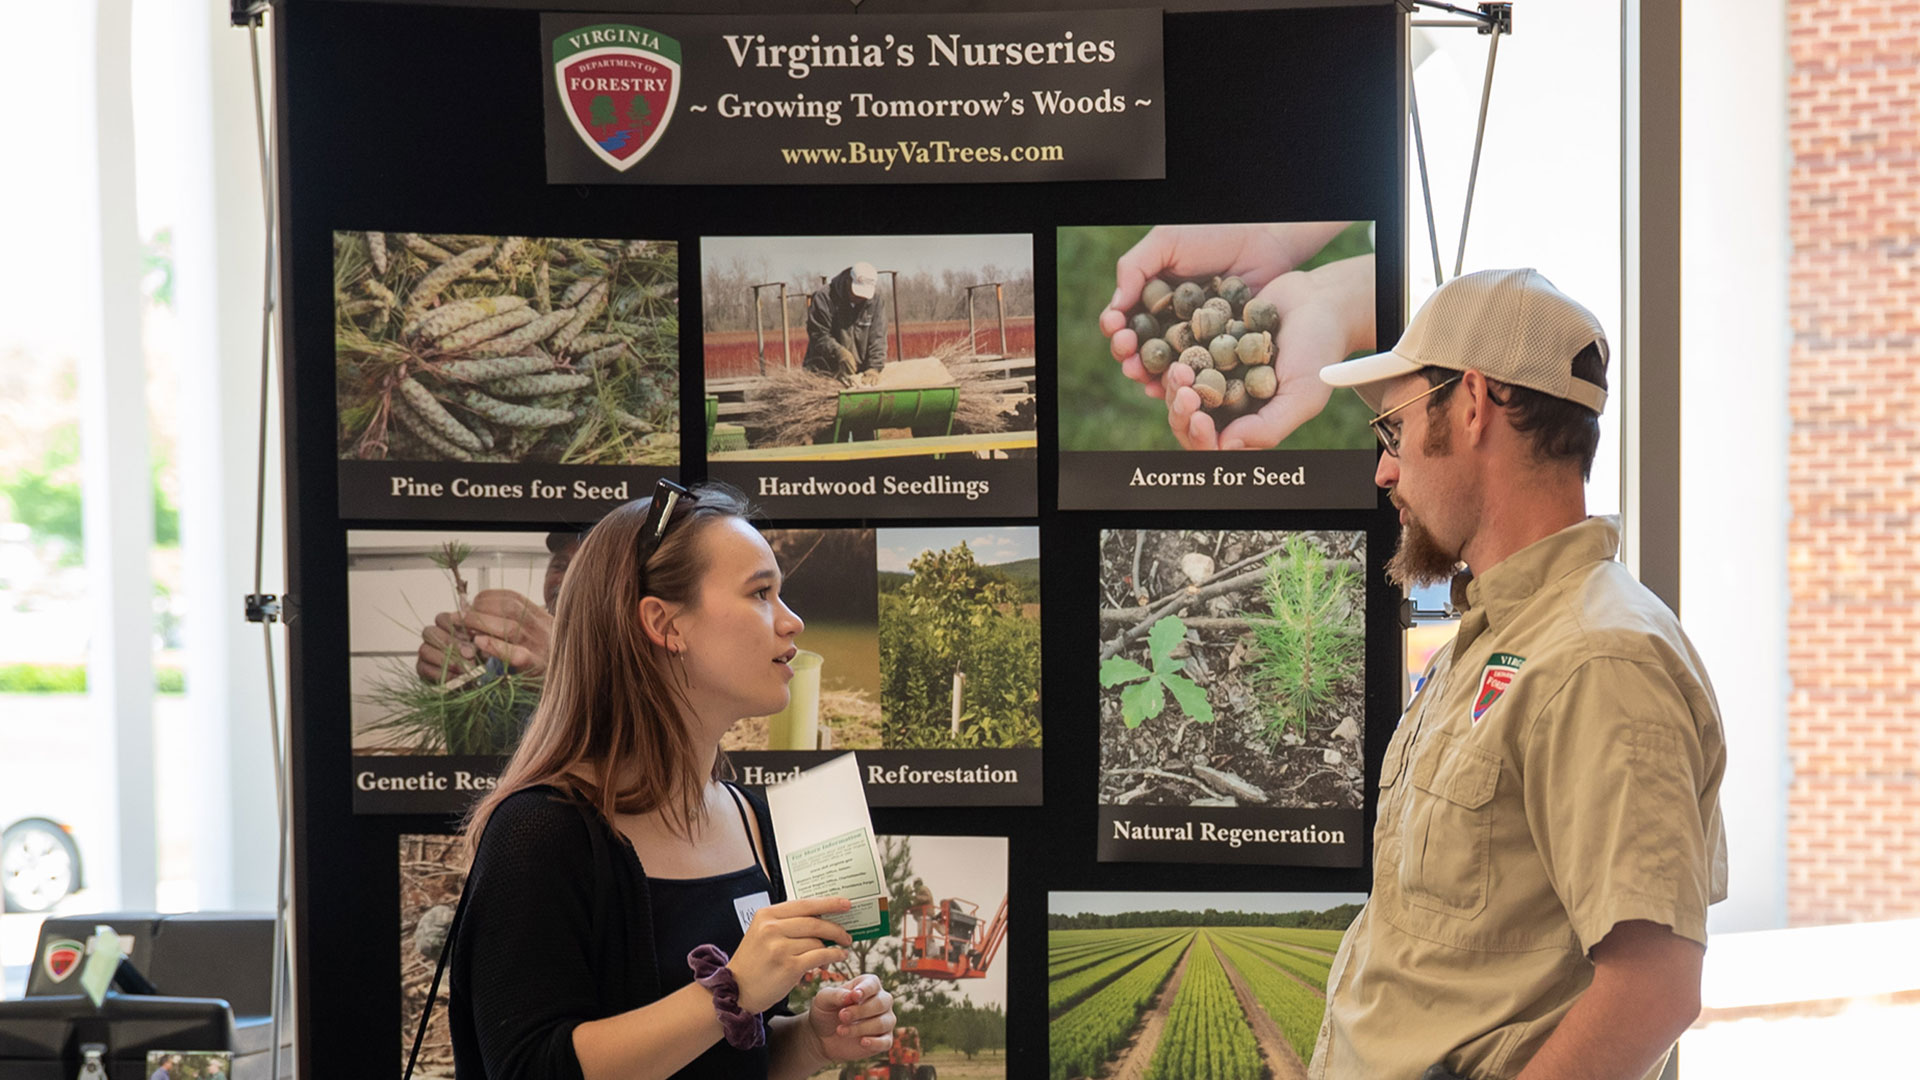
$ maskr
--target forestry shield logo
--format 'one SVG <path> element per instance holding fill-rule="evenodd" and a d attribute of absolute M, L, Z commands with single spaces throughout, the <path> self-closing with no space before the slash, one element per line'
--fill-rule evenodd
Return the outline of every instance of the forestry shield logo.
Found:
<path fill-rule="evenodd" d="M 551 42 L 556 87 L 563 108 L 577 134 L 603 162 L 623 172 L 645 157 L 664 134 L 673 115 L 680 88 L 680 46 L 676 40 L 640 27 L 620 24 L 605 24 L 566 31 Z"/>
<path fill-rule="evenodd" d="M 43 954 L 43 969 L 48 977 L 55 983 L 63 981 L 73 973 L 83 955 L 84 949 L 82 942 L 69 939 L 58 939 L 48 942 Z"/>
<path fill-rule="evenodd" d="M 1489 659 L 1483 671 L 1482 683 L 1472 708 L 1472 720 L 1476 725 L 1509 686 L 1526 659 L 1513 654 L 1495 653 Z"/>

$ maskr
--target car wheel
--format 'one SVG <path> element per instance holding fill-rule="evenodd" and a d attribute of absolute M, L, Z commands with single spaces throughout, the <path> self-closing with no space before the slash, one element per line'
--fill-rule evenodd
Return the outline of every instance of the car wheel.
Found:
<path fill-rule="evenodd" d="M 0 835 L 0 894 L 7 912 L 39 912 L 48 910 L 78 887 L 81 865 L 77 848 L 70 837 L 54 823 L 41 819 L 29 819 L 15 824 Z"/>

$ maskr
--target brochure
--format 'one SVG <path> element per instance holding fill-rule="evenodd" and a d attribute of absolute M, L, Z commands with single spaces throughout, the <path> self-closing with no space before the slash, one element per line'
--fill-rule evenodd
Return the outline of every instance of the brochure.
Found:
<path fill-rule="evenodd" d="M 853 901 L 852 911 L 826 917 L 848 930 L 855 941 L 876 939 L 889 934 L 888 890 L 855 755 L 849 752 L 766 790 L 788 894 L 790 899 L 841 896 Z"/>

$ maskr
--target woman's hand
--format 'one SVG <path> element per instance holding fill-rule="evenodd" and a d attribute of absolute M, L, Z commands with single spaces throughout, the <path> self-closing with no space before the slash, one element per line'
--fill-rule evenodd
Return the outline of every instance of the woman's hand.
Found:
<path fill-rule="evenodd" d="M 815 994 L 808 1013 L 809 1031 L 819 1040 L 822 1052 L 829 1061 L 841 1062 L 858 1060 L 888 1051 L 891 1047 L 896 1020 L 892 1007 L 892 995 L 882 987 L 878 977 L 872 974 L 864 974 L 849 982 L 836 986 L 824 987 Z"/>
<path fill-rule="evenodd" d="M 728 964 L 738 985 L 741 1008 L 748 1013 L 761 1013 L 786 997 L 806 971 L 844 962 L 851 939 L 845 929 L 819 916 L 848 912 L 852 905 L 846 898 L 830 897 L 786 901 L 758 910 Z"/>

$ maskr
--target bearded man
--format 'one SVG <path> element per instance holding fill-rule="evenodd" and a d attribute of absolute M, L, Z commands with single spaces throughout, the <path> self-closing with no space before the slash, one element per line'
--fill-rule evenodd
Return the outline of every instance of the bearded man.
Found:
<path fill-rule="evenodd" d="M 1636 1080 L 1659 1077 L 1675 1041 L 1697 1016 L 1708 906 L 1726 896 L 1726 849 L 1718 793 L 1726 763 L 1721 723 L 1704 667 L 1671 612 L 1618 563 L 1618 520 L 1586 516 L 1584 494 L 1606 398 L 1607 341 L 1597 319 L 1533 270 L 1493 270 L 1456 278 L 1432 294 L 1392 351 L 1323 368 L 1326 383 L 1356 390 L 1378 414 L 1373 426 L 1385 448 L 1375 476 L 1400 512 L 1402 539 L 1387 572 L 1398 585 L 1434 585 L 1470 573 L 1456 638 L 1437 654 L 1390 742 L 1381 769 L 1371 897 L 1345 936 L 1328 980 L 1328 1005 L 1311 1067 L 1314 1080 L 1415 1080 L 1452 1075 L 1477 1080 Z"/>

